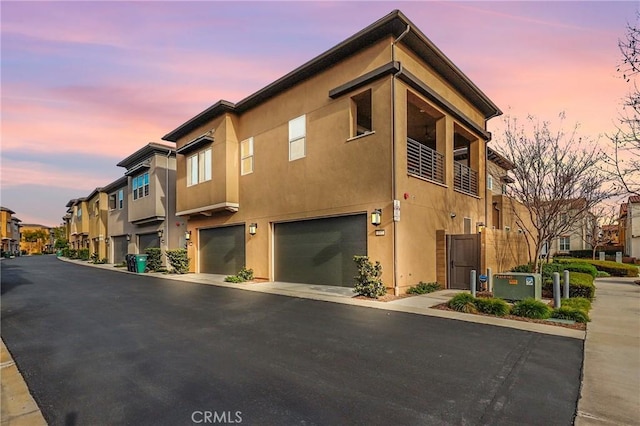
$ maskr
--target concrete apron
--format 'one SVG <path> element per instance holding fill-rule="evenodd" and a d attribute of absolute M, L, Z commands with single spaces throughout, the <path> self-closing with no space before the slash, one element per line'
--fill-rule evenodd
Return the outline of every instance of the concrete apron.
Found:
<path fill-rule="evenodd" d="M 0 341 L 0 367 L 1 371 L 0 376 L 1 387 L 0 400 L 1 426 L 14 426 L 23 425 L 38 426 L 47 424 L 38 406 L 30 394 L 29 390 L 23 378 L 5 345 L 3 341 Z"/>
<path fill-rule="evenodd" d="M 609 278 L 596 280 L 596 296 L 591 313 L 592 322 L 587 326 L 587 338 L 585 344 L 582 387 L 575 424 L 579 426 L 592 425 L 638 425 L 640 421 L 640 286 L 633 282 L 639 278 Z"/>

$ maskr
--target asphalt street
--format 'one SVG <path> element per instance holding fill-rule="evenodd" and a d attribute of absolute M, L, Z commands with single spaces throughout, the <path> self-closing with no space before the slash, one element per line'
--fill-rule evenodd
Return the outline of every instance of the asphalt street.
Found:
<path fill-rule="evenodd" d="M 501 327 L 182 282 L 148 276 L 125 274 L 58 261 L 54 256 L 32 256 L 1 261 L 1 335 L 50 425 L 173 425 L 208 424 L 314 425 L 398 424 L 405 425 L 571 425 L 576 411 L 583 355 L 583 341 Z"/>

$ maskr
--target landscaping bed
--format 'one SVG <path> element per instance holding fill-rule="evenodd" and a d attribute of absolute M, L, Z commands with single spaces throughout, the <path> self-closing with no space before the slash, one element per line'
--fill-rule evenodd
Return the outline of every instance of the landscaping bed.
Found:
<path fill-rule="evenodd" d="M 524 322 L 536 323 L 567 328 L 572 329 L 584 331 L 586 330 L 586 323 L 573 323 L 573 324 L 540 319 L 536 319 L 523 317 L 512 315 L 499 316 L 495 315 L 491 315 L 479 312 L 474 314 L 489 317 L 506 319 Z M 448 307 L 447 303 L 444 303 L 430 307 L 433 309 L 444 310 L 446 311 L 457 312 L 457 311 Z"/>

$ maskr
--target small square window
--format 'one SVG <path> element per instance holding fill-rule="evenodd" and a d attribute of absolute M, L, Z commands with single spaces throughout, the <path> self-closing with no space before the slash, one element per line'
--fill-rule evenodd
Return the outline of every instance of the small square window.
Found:
<path fill-rule="evenodd" d="M 487 187 L 489 190 L 493 190 L 493 177 L 491 175 L 487 175 Z"/>
<path fill-rule="evenodd" d="M 109 210 L 113 210 L 116 209 L 117 203 L 117 194 L 114 193 L 109 195 Z"/>

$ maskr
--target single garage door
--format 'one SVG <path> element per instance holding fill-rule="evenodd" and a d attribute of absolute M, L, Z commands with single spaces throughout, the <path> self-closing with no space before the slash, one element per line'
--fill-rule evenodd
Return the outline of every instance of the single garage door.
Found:
<path fill-rule="evenodd" d="M 294 222 L 274 224 L 275 242 L 275 278 L 277 281 L 354 287 L 354 277 L 357 272 L 353 259 L 353 255 L 367 255 L 367 215 L 353 215 L 341 217 L 309 220 Z"/>
<path fill-rule="evenodd" d="M 151 248 L 160 248 L 160 240 L 156 231 L 155 233 L 143 234 L 139 234 L 139 253 L 144 254 L 146 249 Z"/>
<path fill-rule="evenodd" d="M 114 256 L 113 263 L 117 264 L 124 262 L 126 253 L 128 252 L 128 243 L 125 236 L 117 236 L 113 238 L 113 244 Z"/>
<path fill-rule="evenodd" d="M 245 225 L 232 226 L 200 230 L 199 234 L 200 254 L 200 272 L 217 274 L 234 275 L 239 272 L 241 268 L 245 266 Z"/>

